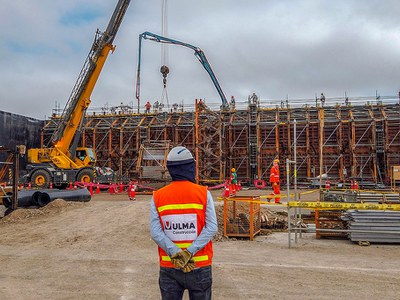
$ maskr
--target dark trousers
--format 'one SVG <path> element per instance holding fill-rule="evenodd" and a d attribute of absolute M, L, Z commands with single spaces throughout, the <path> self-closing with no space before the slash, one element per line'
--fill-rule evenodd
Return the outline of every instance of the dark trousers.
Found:
<path fill-rule="evenodd" d="M 187 273 L 185 273 L 178 269 L 160 267 L 160 272 L 159 283 L 161 294 L 163 300 L 181 300 L 185 289 L 187 289 L 189 293 L 189 298 L 192 300 L 210 300 L 212 295 L 212 269 L 210 265 L 206 267 L 199 268 Z"/>

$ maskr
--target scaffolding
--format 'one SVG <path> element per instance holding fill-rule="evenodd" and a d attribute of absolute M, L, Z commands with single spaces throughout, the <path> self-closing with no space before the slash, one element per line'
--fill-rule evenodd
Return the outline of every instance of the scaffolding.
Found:
<path fill-rule="evenodd" d="M 251 183 L 256 179 L 268 180 L 269 172 L 273 159 L 278 158 L 282 161 L 294 158 L 294 142 L 296 138 L 297 176 L 300 184 L 309 184 L 310 179 L 326 173 L 332 182 L 348 182 L 354 178 L 364 185 L 390 184 L 392 165 L 400 165 L 400 107 L 398 103 L 387 104 L 368 102 L 363 105 L 340 104 L 293 107 L 277 106 L 273 108 L 264 107 L 260 102 L 255 103 L 248 101 L 247 106 L 228 110 L 212 109 L 201 100 L 196 100 L 195 111 L 184 111 L 175 110 L 143 114 L 126 111 L 94 113 L 86 115 L 82 131 L 81 146 L 94 148 L 97 154 L 98 166 L 111 168 L 120 174 L 135 179 L 138 175 L 138 161 L 142 145 L 168 143 L 169 147 L 183 145 L 195 154 L 197 166 L 197 177 L 199 182 L 222 181 L 229 176 L 231 167 L 236 168 L 238 177 L 244 184 Z M 47 121 L 42 131 L 42 146 L 47 144 L 60 119 L 56 114 Z M 282 178 L 286 178 L 286 170 L 281 170 Z M 294 129 L 295 122 L 297 127 L 295 138 Z"/>

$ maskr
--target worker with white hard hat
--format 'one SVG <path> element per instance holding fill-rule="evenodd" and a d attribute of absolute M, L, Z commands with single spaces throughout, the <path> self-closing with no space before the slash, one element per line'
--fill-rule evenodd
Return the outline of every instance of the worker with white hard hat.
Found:
<path fill-rule="evenodd" d="M 182 299 L 184 290 L 188 290 L 190 299 L 211 299 L 212 289 L 212 262 L 213 252 L 211 239 L 218 231 L 217 221 L 213 199 L 207 188 L 196 184 L 195 179 L 196 172 L 195 161 L 190 151 L 186 147 L 179 146 L 172 148 L 167 157 L 167 167 L 172 179 L 172 183 L 154 192 L 151 202 L 151 236 L 158 246 L 160 269 L 159 282 L 162 299 Z"/>

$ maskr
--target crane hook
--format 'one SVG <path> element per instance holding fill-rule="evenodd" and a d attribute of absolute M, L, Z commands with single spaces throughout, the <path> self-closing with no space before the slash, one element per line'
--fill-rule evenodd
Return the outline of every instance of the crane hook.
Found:
<path fill-rule="evenodd" d="M 166 81 L 167 76 L 169 73 L 169 69 L 166 65 L 162 65 L 164 66 L 161 66 L 160 71 L 162 73 L 163 77 L 163 83 L 165 89 L 166 87 L 167 79 Z"/>

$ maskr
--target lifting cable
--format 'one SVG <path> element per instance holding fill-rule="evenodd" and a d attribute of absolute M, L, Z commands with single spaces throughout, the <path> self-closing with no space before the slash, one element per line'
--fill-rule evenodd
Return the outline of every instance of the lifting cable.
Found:
<path fill-rule="evenodd" d="M 160 103 L 164 105 L 164 99 L 166 102 L 167 108 L 169 111 L 169 102 L 167 90 L 167 76 L 169 73 L 169 67 L 167 66 L 168 62 L 168 45 L 162 43 L 161 46 L 161 65 L 160 71 L 163 76 L 163 87 L 161 95 L 161 99 Z M 168 23 L 167 4 L 167 0 L 162 0 L 162 29 L 161 27 L 162 36 L 168 36 Z"/>

